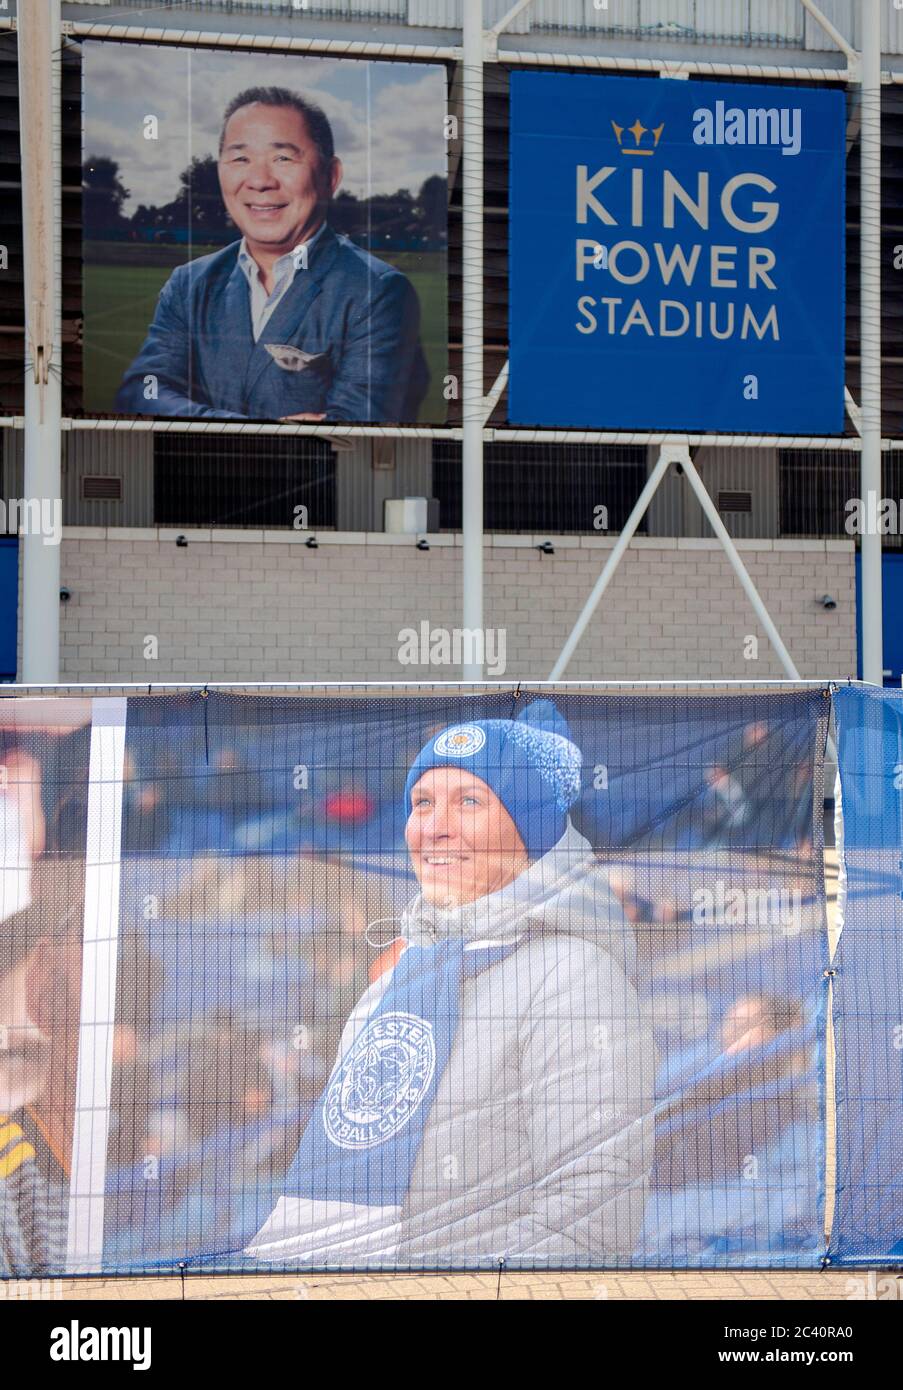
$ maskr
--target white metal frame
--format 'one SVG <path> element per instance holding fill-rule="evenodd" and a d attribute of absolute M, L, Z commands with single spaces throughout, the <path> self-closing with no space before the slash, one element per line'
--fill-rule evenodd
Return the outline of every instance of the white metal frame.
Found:
<path fill-rule="evenodd" d="M 92 701 L 86 841 L 82 976 L 78 1058 L 72 1151 L 66 1272 L 75 1273 L 94 1270 L 102 1260 L 109 1109 L 114 1035 L 116 1023 L 116 980 L 119 920 L 122 815 L 125 768 L 126 700 L 99 696 Z"/>
<path fill-rule="evenodd" d="M 41 244 L 44 303 L 53 305 L 53 360 L 59 361 L 59 302 L 54 290 L 59 279 L 59 55 L 64 36 L 210 47 L 249 48 L 323 55 L 462 62 L 463 164 L 463 339 L 462 426 L 457 429 L 379 426 L 264 425 L 206 422 L 61 420 L 58 375 L 26 386 L 26 417 L 0 423 L 26 429 L 26 488 L 34 496 L 59 496 L 60 429 L 171 430 L 178 432 L 351 435 L 462 439 L 463 481 L 463 626 L 483 628 L 483 445 L 486 440 L 659 444 L 660 457 L 626 527 L 555 666 L 563 671 L 668 464 L 677 457 L 788 673 L 796 670 L 689 456 L 693 445 L 861 450 L 861 491 L 880 490 L 881 451 L 894 445 L 880 437 L 880 83 L 903 82 L 903 72 L 881 73 L 879 0 L 863 0 L 863 52 L 859 55 L 812 0 L 799 0 L 844 55 L 845 67 L 733 63 L 522 50 L 498 46 L 506 27 L 532 0 L 517 0 L 490 30 L 483 27 L 482 0 L 465 0 L 462 45 L 384 42 L 320 37 L 256 35 L 93 21 L 60 21 L 59 0 L 48 0 L 47 34 L 41 41 L 55 76 L 53 132 L 35 140 L 34 89 L 23 105 L 23 217 L 26 248 Z M 651 432 L 492 429 L 486 425 L 507 381 L 507 361 L 487 396 L 483 394 L 482 281 L 482 224 L 483 64 L 487 61 L 517 65 L 658 73 L 663 78 L 696 74 L 859 84 L 861 90 L 862 148 L 862 402 L 858 406 L 847 391 L 847 407 L 860 439 L 662 434 Z M 58 670 L 58 611 L 59 549 L 26 538 L 23 613 L 25 680 L 53 682 Z M 881 684 L 881 537 L 862 537 L 863 672 L 866 680 Z M 35 201 L 25 197 L 30 177 L 49 153 L 53 172 L 54 234 L 36 242 Z M 39 315 L 29 308 L 26 325 L 32 342 L 47 339 Z M 27 42 L 29 22 L 0 18 L 0 29 L 19 27 Z M 26 299 L 31 305 L 35 280 L 26 263 Z M 464 675 L 478 680 L 482 670 L 473 666 Z"/>
<path fill-rule="evenodd" d="M 25 497 L 53 501 L 61 497 L 61 257 L 59 252 L 61 215 L 60 122 L 60 0 L 43 0 L 42 4 L 25 6 L 18 22 L 20 127 L 22 135 L 22 197 L 25 319 L 24 454 Z M 42 534 L 25 533 L 22 538 L 23 605 L 22 668 L 28 680 L 56 681 L 59 669 L 59 618 L 60 546 L 48 544 Z"/>
<path fill-rule="evenodd" d="M 757 616 L 780 660 L 783 669 L 790 681 L 799 681 L 801 677 L 742 559 L 693 463 L 689 448 L 667 444 L 662 448 L 656 464 L 630 515 L 549 676 L 549 682 L 555 682 L 561 678 L 657 489 L 673 463 L 681 467 Z"/>

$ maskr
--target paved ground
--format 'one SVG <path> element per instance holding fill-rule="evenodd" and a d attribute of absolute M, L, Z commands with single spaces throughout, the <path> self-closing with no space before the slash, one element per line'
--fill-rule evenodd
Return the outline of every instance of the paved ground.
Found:
<path fill-rule="evenodd" d="M 289 1300 L 293 1299 L 354 1300 L 515 1300 L 786 1300 L 841 1301 L 878 1297 L 903 1299 L 903 1278 L 891 1281 L 872 1274 L 828 1271 L 598 1273 L 594 1274 L 503 1274 L 500 1287 L 497 1275 L 306 1276 L 188 1276 L 183 1285 L 177 1275 L 163 1278 L 65 1281 L 59 1289 L 64 1299 L 117 1300 L 128 1299 L 167 1300 Z M 836 858 L 832 850 L 826 854 L 826 874 L 831 924 L 836 887 Z M 828 1188 L 830 1192 L 833 1165 L 829 1160 Z M 829 1156 L 833 1128 L 829 1115 Z"/>
<path fill-rule="evenodd" d="M 867 1275 L 847 1272 L 768 1272 L 746 1273 L 720 1272 L 691 1273 L 519 1274 L 503 1275 L 499 1296 L 502 1300 L 584 1300 L 607 1299 L 654 1300 L 779 1300 L 794 1299 L 843 1301 L 878 1293 L 875 1279 L 870 1290 Z M 401 1274 L 394 1276 L 279 1277 L 253 1276 L 186 1279 L 184 1296 L 190 1300 L 412 1300 L 495 1300 L 499 1281 L 495 1275 L 414 1276 Z M 76 1281 L 62 1285 L 63 1299 L 116 1300 L 128 1299 L 171 1300 L 183 1297 L 177 1276 L 164 1279 Z M 897 1295 L 903 1297 L 903 1279 L 896 1281 Z"/>

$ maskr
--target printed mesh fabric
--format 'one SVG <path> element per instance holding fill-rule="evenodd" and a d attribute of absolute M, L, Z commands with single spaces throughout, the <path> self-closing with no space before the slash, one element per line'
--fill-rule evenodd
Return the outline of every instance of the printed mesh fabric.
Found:
<path fill-rule="evenodd" d="M 81 815 L 85 958 L 80 985 L 86 1006 L 76 1064 L 54 1070 L 45 1094 L 72 1132 L 73 1193 L 58 1192 L 56 1247 L 39 1262 L 36 1243 L 19 1247 L 12 1273 L 393 1269 L 818 1267 L 824 1256 L 826 935 L 820 771 L 830 702 L 825 692 L 607 695 L 523 688 L 421 693 L 355 691 L 287 696 L 209 692 L 133 697 L 91 729 L 90 794 Z M 34 998 L 37 981 L 72 978 L 39 950 L 28 971 L 6 970 L 7 1000 Z M 7 1202 L 29 1220 L 42 1204 L 23 1189 Z M 39 1041 L 59 1030 L 45 1015 L 26 1022 Z M 35 893 L 48 851 L 31 855 Z M 41 796 L 56 804 L 46 775 Z"/>
<path fill-rule="evenodd" d="M 835 694 L 844 825 L 844 858 L 847 877 L 847 895 L 843 928 L 834 964 L 833 1013 L 836 1054 L 837 1160 L 837 1197 L 830 1252 L 832 1264 L 894 1266 L 903 1255 L 903 1027 L 900 1004 L 903 980 L 903 695 L 900 691 L 850 687 Z"/>

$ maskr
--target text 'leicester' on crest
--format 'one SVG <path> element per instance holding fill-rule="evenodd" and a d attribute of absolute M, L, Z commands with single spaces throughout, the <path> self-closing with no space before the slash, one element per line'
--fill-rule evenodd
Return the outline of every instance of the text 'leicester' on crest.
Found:
<path fill-rule="evenodd" d="M 392 1138 L 417 1112 L 433 1080 L 436 1062 L 436 1051 L 432 1025 L 424 1019 L 407 1013 L 393 1012 L 376 1017 L 361 1032 L 336 1070 L 329 1085 L 323 1108 L 323 1119 L 326 1135 L 333 1144 L 344 1149 L 363 1149 L 373 1147 Z"/>

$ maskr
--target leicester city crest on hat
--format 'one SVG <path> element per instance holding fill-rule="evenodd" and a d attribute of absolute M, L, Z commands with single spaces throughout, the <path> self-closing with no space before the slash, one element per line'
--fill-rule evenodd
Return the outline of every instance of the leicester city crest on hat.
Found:
<path fill-rule="evenodd" d="M 438 756 L 465 758 L 475 755 L 486 743 L 486 733 L 476 724 L 451 727 L 438 736 L 434 744 L 434 751 Z"/>

